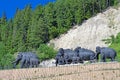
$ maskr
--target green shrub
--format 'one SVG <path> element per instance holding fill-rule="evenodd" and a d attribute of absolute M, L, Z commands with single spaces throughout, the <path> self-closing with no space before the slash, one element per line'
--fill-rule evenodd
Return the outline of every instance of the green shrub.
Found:
<path fill-rule="evenodd" d="M 7 69 L 11 69 L 13 66 L 12 61 L 13 63 L 14 58 L 12 54 L 7 53 L 7 54 L 2 57 L 1 59 L 1 63 L 3 68 L 5 69 L 9 68 Z"/>
<path fill-rule="evenodd" d="M 108 39 L 112 41 L 108 41 L 112 43 L 108 46 L 111 48 L 115 49 L 115 50 L 117 53 L 117 59 L 116 57 L 117 61 L 119 61 L 120 63 L 120 33 L 118 33 L 116 37 L 112 36 L 111 39 Z"/>
<path fill-rule="evenodd" d="M 117 58 L 116 58 L 119 62 L 120 60 L 120 33 L 118 33 L 116 37 L 115 37 L 113 41 L 112 39 L 112 42 L 110 46 L 108 46 L 116 50 L 117 54 Z"/>
<path fill-rule="evenodd" d="M 37 53 L 40 59 L 40 60 L 44 60 L 54 58 L 57 52 L 57 51 L 54 50 L 54 48 L 45 44 L 41 44 L 39 48 L 37 49 Z"/>
<path fill-rule="evenodd" d="M 0 67 L 5 68 L 5 67 L 8 68 L 6 67 L 11 68 L 12 66 L 11 62 L 13 61 L 13 58 L 14 60 L 13 54 L 8 53 L 8 52 L 5 47 L 5 46 L 1 41 L 0 43 Z"/>

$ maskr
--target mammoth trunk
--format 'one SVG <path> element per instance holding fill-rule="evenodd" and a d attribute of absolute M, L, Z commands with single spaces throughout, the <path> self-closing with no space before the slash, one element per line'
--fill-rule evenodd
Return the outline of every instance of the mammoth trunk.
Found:
<path fill-rule="evenodd" d="M 98 62 L 99 58 L 99 53 L 96 53 L 95 56 L 95 58 Z"/>
<path fill-rule="evenodd" d="M 16 65 L 18 65 L 20 60 L 18 59 L 16 59 L 16 60 L 12 62 L 13 66 L 13 68 L 16 68 Z"/>
<path fill-rule="evenodd" d="M 59 59 L 56 59 L 56 63 L 55 61 L 56 65 L 57 68 L 58 60 Z"/>

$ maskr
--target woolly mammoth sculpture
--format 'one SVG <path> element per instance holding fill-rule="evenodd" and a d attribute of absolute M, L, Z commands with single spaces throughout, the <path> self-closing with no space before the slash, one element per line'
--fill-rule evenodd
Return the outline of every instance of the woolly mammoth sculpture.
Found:
<path fill-rule="evenodd" d="M 94 52 L 91 50 L 79 47 L 77 47 L 77 49 L 76 47 L 74 51 L 77 52 L 78 58 L 79 56 L 80 63 L 83 63 L 83 61 L 90 61 L 92 64 L 93 60 L 94 62 L 96 58 L 97 59 L 95 52 Z"/>
<path fill-rule="evenodd" d="M 114 61 L 116 56 L 117 56 L 116 51 L 114 49 L 106 47 L 101 47 L 97 46 L 96 48 L 96 52 L 98 56 L 100 53 L 100 57 L 102 62 L 106 62 L 107 57 L 109 59 L 111 59 L 111 61 Z"/>
<path fill-rule="evenodd" d="M 16 65 L 18 65 L 19 63 L 20 62 L 20 68 L 29 68 L 29 67 L 34 67 L 35 66 L 37 67 L 39 65 L 40 62 L 39 62 L 39 59 L 35 53 L 32 53 L 32 52 L 20 52 L 20 53 L 18 53 L 16 60 L 13 62 L 13 68 L 16 68 Z M 20 61 L 21 61 L 21 62 Z"/>

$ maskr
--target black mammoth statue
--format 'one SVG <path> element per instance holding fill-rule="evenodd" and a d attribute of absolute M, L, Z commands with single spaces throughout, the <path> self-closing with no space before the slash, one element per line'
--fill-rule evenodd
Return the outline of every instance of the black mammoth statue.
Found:
<path fill-rule="evenodd" d="M 77 54 L 81 63 L 83 63 L 83 61 L 90 61 L 91 63 L 97 61 L 95 60 L 99 60 L 98 59 L 94 51 L 87 49 L 79 47 L 77 47 L 77 49 L 76 47 L 74 51 L 78 53 Z"/>
<path fill-rule="evenodd" d="M 115 61 L 115 58 L 117 55 L 115 50 L 111 48 L 105 47 L 101 47 L 97 46 L 96 49 L 96 51 L 97 57 L 100 53 L 101 62 L 106 62 L 107 57 L 109 59 L 111 59 L 111 61 Z"/>
<path fill-rule="evenodd" d="M 13 63 L 13 68 L 16 68 L 16 64 L 17 66 L 20 62 L 20 68 L 25 68 L 34 67 L 38 67 L 38 66 L 40 62 L 38 57 L 35 53 L 31 52 L 19 52 L 15 61 L 11 62 Z"/>

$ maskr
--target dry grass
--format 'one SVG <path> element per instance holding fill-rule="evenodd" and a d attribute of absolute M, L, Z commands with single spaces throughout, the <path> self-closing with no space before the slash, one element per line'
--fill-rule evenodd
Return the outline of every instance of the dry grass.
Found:
<path fill-rule="evenodd" d="M 38 68 L 24 69 L 20 69 L 6 70 L 0 71 L 0 80 L 120 80 L 120 63 L 98 63 L 96 64 L 88 64 L 84 65 L 68 66 L 61 66 L 57 67 L 43 68 Z"/>

